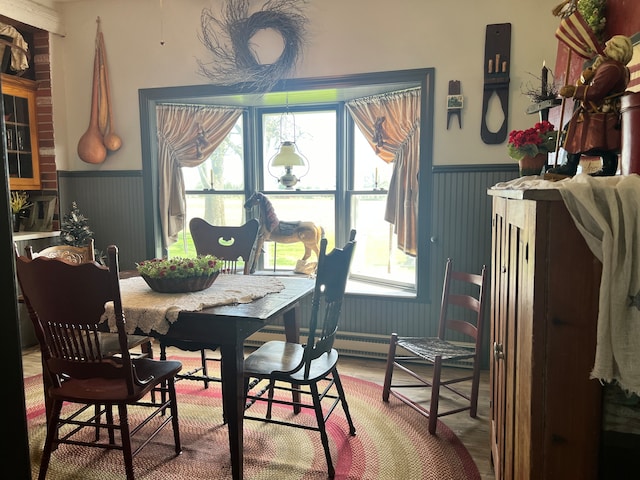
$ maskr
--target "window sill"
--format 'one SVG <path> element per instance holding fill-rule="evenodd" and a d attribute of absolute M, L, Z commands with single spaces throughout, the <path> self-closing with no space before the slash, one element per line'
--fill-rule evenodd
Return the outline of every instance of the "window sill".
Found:
<path fill-rule="evenodd" d="M 414 299 L 417 297 L 416 292 L 403 288 L 380 284 L 374 284 L 351 279 L 347 281 L 346 292 L 347 295 L 386 297 Z M 302 275 L 289 270 L 278 270 L 275 272 L 271 270 L 261 270 L 255 272 L 254 275 L 298 276 Z"/>
<path fill-rule="evenodd" d="M 378 285 L 370 283 L 353 280 L 348 280 L 346 288 L 346 294 L 351 295 L 376 296 L 377 297 L 381 296 L 386 297 L 405 298 L 416 299 L 416 292 L 401 288 L 387 285 Z"/>

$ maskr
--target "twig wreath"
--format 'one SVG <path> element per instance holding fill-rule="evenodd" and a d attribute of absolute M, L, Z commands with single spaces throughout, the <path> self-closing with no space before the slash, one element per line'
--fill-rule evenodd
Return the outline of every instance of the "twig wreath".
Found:
<path fill-rule="evenodd" d="M 263 4 L 262 9 L 249 15 L 248 0 L 228 0 L 219 20 L 209 9 L 203 9 L 201 16 L 201 31 L 200 40 L 213 55 L 214 59 L 210 62 L 198 61 L 199 73 L 216 83 L 226 85 L 244 82 L 253 90 L 263 92 L 271 90 L 278 80 L 284 78 L 293 71 L 303 46 L 307 18 L 302 14 L 301 5 L 308 0 L 269 0 Z M 255 52 L 251 47 L 251 40 L 257 32 L 270 29 L 280 34 L 285 45 L 278 59 L 268 64 L 259 62 Z"/>

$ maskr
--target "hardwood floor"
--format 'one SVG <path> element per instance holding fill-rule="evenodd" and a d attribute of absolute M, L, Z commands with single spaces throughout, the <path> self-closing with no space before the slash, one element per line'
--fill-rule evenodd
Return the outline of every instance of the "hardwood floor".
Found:
<path fill-rule="evenodd" d="M 454 432 L 463 443 L 473 458 L 481 475 L 482 480 L 491 480 L 495 478 L 490 462 L 489 406 L 489 371 L 483 371 L 479 397 L 478 418 L 470 418 L 467 411 L 447 416 L 439 419 L 444 423 Z M 340 374 L 353 376 L 382 385 L 384 377 L 385 362 L 381 360 L 376 360 L 344 356 L 340 356 Z M 25 377 L 41 373 L 40 356 L 38 347 L 30 347 L 23 350 L 23 369 Z M 200 354 L 169 348 L 166 354 L 184 356 Z M 411 389 L 410 396 L 421 400 L 426 397 L 426 392 L 421 389 Z M 394 381 L 399 381 L 401 377 L 398 373 L 394 375 Z M 455 369 L 444 369 L 444 373 L 451 372 L 455 374 Z M 441 402 L 447 402 L 446 396 L 442 396 Z"/>

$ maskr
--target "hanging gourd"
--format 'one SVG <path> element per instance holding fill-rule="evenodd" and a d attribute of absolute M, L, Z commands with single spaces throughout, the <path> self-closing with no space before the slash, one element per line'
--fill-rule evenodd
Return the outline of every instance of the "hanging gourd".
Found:
<path fill-rule="evenodd" d="M 107 151 L 117 151 L 122 145 L 121 138 L 113 132 L 114 126 L 110 97 L 110 89 L 106 59 L 106 52 L 103 35 L 100 29 L 100 17 L 97 21 L 98 26 L 96 35 L 90 119 L 89 127 L 79 140 L 77 150 L 80 159 L 87 163 L 96 164 L 102 163 L 106 159 Z"/>

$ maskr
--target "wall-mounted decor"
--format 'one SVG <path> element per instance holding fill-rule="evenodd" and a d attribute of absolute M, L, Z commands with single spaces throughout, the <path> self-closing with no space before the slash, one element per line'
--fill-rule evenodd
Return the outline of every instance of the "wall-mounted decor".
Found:
<path fill-rule="evenodd" d="M 267 0 L 260 9 L 250 14 L 247 0 L 228 0 L 219 20 L 210 9 L 203 9 L 201 16 L 201 31 L 199 38 L 214 57 L 209 63 L 198 59 L 199 73 L 218 84 L 225 85 L 247 82 L 254 91 L 263 92 L 271 90 L 277 81 L 286 77 L 294 70 L 304 43 L 307 19 L 302 13 L 302 5 L 308 0 Z M 252 42 L 255 36 L 262 32 L 274 32 L 282 37 L 282 51 L 276 60 L 271 63 L 261 61 Z"/>
<path fill-rule="evenodd" d="M 507 136 L 510 71 L 510 55 L 511 23 L 487 25 L 486 30 L 484 63 L 483 61 L 484 83 L 481 130 L 481 138 L 485 144 L 498 144 L 504 142 Z M 503 119 L 501 126 L 496 131 L 491 131 L 488 126 L 489 103 L 494 94 L 499 98 Z"/>
<path fill-rule="evenodd" d="M 104 38 L 100 28 L 100 17 L 97 17 L 97 29 L 95 46 L 90 121 L 88 128 L 78 141 L 77 152 L 80 159 L 87 163 L 94 164 L 103 163 L 106 158 L 108 151 L 116 151 L 122 146 L 122 140 L 114 131 L 114 125 L 111 106 L 110 91 L 106 61 L 106 49 L 104 43 Z"/>
<path fill-rule="evenodd" d="M 458 119 L 459 128 L 462 128 L 461 121 L 461 111 L 463 107 L 463 96 L 459 93 L 461 93 L 461 85 L 459 80 L 451 80 L 449 83 L 447 99 L 447 129 L 449 129 L 450 117 L 456 116 Z"/>

